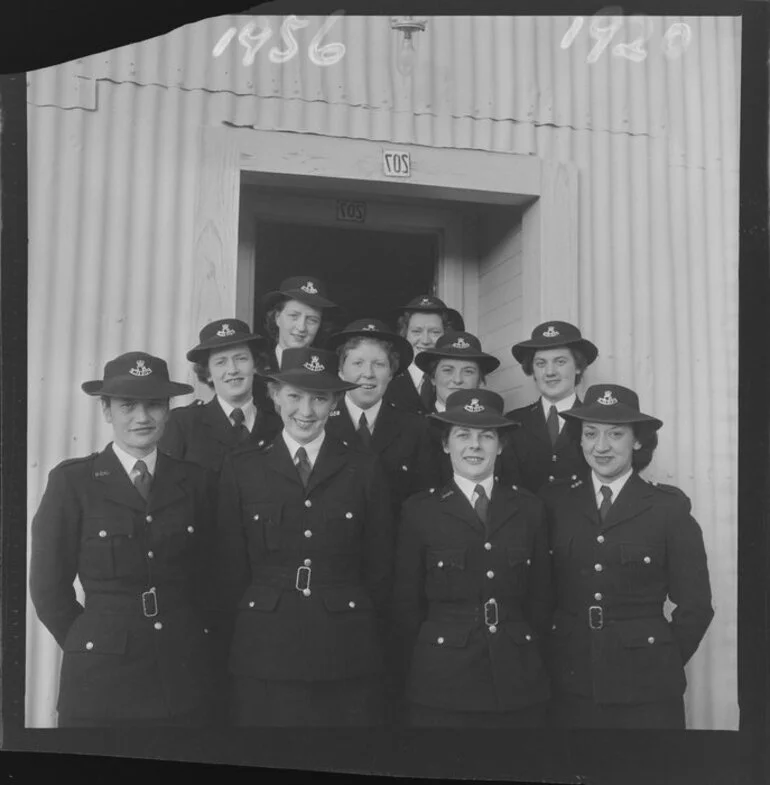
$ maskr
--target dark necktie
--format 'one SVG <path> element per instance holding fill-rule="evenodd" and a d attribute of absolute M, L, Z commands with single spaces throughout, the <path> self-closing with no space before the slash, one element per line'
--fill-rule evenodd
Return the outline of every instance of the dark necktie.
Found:
<path fill-rule="evenodd" d="M 419 396 L 426 411 L 432 411 L 435 403 L 435 388 L 433 383 L 426 372 L 423 377 L 423 380 L 419 392 Z"/>
<path fill-rule="evenodd" d="M 600 517 L 602 521 L 605 521 L 607 515 L 612 504 L 612 490 L 609 486 L 603 485 L 600 488 L 603 499 L 599 508 Z"/>
<path fill-rule="evenodd" d="M 134 473 L 133 484 L 146 502 L 149 497 L 150 489 L 152 482 L 152 478 L 143 460 L 137 460 L 134 466 Z"/>
<path fill-rule="evenodd" d="M 482 485 L 476 485 L 474 490 L 477 495 L 477 498 L 474 507 L 477 515 L 482 523 L 486 524 L 488 515 L 489 500 Z"/>
<path fill-rule="evenodd" d="M 250 433 L 245 423 L 245 416 L 241 408 L 234 408 L 230 415 L 233 423 L 233 426 L 237 433 L 239 441 L 242 442 L 248 439 L 250 435 Z"/>
<path fill-rule="evenodd" d="M 307 487 L 308 482 L 312 469 L 306 451 L 304 447 L 300 447 L 297 451 L 295 457 L 295 463 L 300 477 L 304 487 Z"/>
<path fill-rule="evenodd" d="M 557 410 L 555 405 L 551 405 L 546 422 L 547 428 L 552 445 L 554 446 L 559 435 L 559 426 Z"/>
<path fill-rule="evenodd" d="M 363 445 L 368 449 L 371 447 L 371 433 L 367 421 L 366 416 L 362 411 L 358 426 L 358 432 Z"/>

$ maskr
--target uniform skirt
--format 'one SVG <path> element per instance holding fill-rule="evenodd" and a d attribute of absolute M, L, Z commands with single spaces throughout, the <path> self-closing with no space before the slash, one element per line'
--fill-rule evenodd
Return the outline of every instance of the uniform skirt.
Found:
<path fill-rule="evenodd" d="M 625 729 L 679 729 L 684 730 L 686 726 L 683 699 L 635 704 L 597 704 L 591 698 L 577 695 L 562 694 L 555 697 L 549 707 L 548 718 L 550 727 L 599 729 L 600 728 Z"/>
<path fill-rule="evenodd" d="M 408 706 L 406 720 L 409 727 L 444 727 L 467 728 L 541 728 L 546 726 L 546 703 L 535 704 L 513 711 L 488 712 L 468 711 L 455 711 L 430 707 L 413 703 Z"/>
<path fill-rule="evenodd" d="M 368 727 L 383 725 L 383 698 L 380 682 L 372 678 L 344 680 L 316 681 L 295 681 L 265 680 L 250 678 L 234 678 L 231 687 L 231 721 L 236 726 L 292 727 Z"/>

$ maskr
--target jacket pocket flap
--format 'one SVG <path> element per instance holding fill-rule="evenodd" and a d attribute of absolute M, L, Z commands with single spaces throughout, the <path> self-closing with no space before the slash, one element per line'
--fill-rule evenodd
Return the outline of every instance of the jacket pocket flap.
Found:
<path fill-rule="evenodd" d="M 429 550 L 426 555 L 427 567 L 430 569 L 435 568 L 442 569 L 446 568 L 463 569 L 465 568 L 466 549 L 443 549 L 441 550 Z"/>
<path fill-rule="evenodd" d="M 256 610 L 269 612 L 275 609 L 281 597 L 281 590 L 270 586 L 251 586 L 245 592 L 239 604 L 239 608 L 249 610 Z"/>
<path fill-rule="evenodd" d="M 621 564 L 638 564 L 644 566 L 654 564 L 660 564 L 662 560 L 661 549 L 655 546 L 644 544 L 621 544 Z"/>
<path fill-rule="evenodd" d="M 63 650 L 68 653 L 75 652 L 82 652 L 88 654 L 105 654 L 120 655 L 125 653 L 127 641 L 127 630 L 81 629 L 75 631 L 65 639 Z"/>
<path fill-rule="evenodd" d="M 275 503 L 249 503 L 244 506 L 250 519 L 255 522 L 260 523 L 280 523 L 283 504 L 278 502 Z"/>
<path fill-rule="evenodd" d="M 672 642 L 673 636 L 668 622 L 657 620 L 630 620 L 616 623 L 617 634 L 623 646 L 627 648 L 649 647 L 656 644 Z"/>
<path fill-rule="evenodd" d="M 419 631 L 418 640 L 421 643 L 430 644 L 440 648 L 446 647 L 451 648 L 461 648 L 467 645 L 471 630 L 470 627 L 461 627 L 433 622 L 424 622 Z"/>
<path fill-rule="evenodd" d="M 134 533 L 134 522 L 128 519 L 101 517 L 102 518 L 93 517 L 83 519 L 83 533 L 86 538 L 99 538 L 103 539 L 116 536 L 122 536 L 133 537 Z"/>
<path fill-rule="evenodd" d="M 527 563 L 529 558 L 529 552 L 526 548 L 516 547 L 508 547 L 508 560 L 510 565 L 513 566 L 519 565 L 523 563 Z"/>
<path fill-rule="evenodd" d="M 324 604 L 327 610 L 331 612 L 348 612 L 360 610 L 370 610 L 374 607 L 370 598 L 365 592 L 355 589 L 326 589 L 323 598 Z"/>

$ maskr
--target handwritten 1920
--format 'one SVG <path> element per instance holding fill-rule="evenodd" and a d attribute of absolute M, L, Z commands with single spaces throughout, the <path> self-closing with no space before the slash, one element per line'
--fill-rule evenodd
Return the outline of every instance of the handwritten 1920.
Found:
<path fill-rule="evenodd" d="M 341 43 L 330 43 L 320 46 L 321 41 L 344 11 L 338 11 L 329 16 L 311 40 L 307 50 L 308 58 L 316 65 L 326 67 L 336 64 L 345 56 L 346 46 Z M 278 65 L 289 61 L 299 52 L 299 46 L 293 32 L 308 27 L 311 21 L 292 15 L 286 18 L 281 26 L 280 35 L 286 45 L 286 49 L 280 49 L 276 46 L 272 47 L 268 53 L 269 60 Z M 252 66 L 258 52 L 273 35 L 273 31 L 269 24 L 261 25 L 252 20 L 242 27 L 238 36 L 239 43 L 246 49 L 242 61 L 245 66 Z M 215 46 L 212 53 L 215 58 L 222 55 L 238 31 L 236 27 L 230 27 L 221 37 Z"/>

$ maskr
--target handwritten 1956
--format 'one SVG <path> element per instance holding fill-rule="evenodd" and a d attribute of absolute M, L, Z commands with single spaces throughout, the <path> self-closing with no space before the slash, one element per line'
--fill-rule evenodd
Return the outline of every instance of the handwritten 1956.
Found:
<path fill-rule="evenodd" d="M 242 61 L 245 66 L 252 66 L 258 52 L 273 35 L 273 31 L 269 24 L 262 25 L 252 21 L 244 25 L 238 34 L 237 27 L 230 27 L 221 37 L 215 46 L 212 53 L 215 58 L 223 54 L 237 33 L 239 43 L 246 49 Z M 346 46 L 341 43 L 329 43 L 320 47 L 321 41 L 344 11 L 338 11 L 329 16 L 311 40 L 307 50 L 308 58 L 316 65 L 326 67 L 336 64 L 345 56 Z M 308 27 L 311 21 L 292 15 L 286 18 L 281 26 L 280 35 L 287 47 L 283 50 L 274 45 L 268 53 L 269 60 L 277 65 L 290 61 L 299 52 L 299 46 L 293 32 Z"/>
<path fill-rule="evenodd" d="M 619 7 L 609 7 L 600 11 L 592 18 L 588 34 L 597 41 L 585 59 L 589 63 L 595 63 L 609 45 L 612 39 L 624 24 L 623 10 Z M 644 45 L 655 33 L 653 20 L 647 16 L 634 15 L 629 17 L 629 26 L 636 29 L 639 35 L 629 43 L 618 43 L 611 50 L 615 57 L 624 57 L 634 62 L 642 62 L 649 55 Z M 680 58 L 691 42 L 692 32 L 688 23 L 676 22 L 669 26 L 662 38 L 662 51 L 669 60 Z M 584 17 L 580 16 L 575 18 L 561 41 L 561 48 L 566 49 L 570 47 L 584 25 Z"/>

